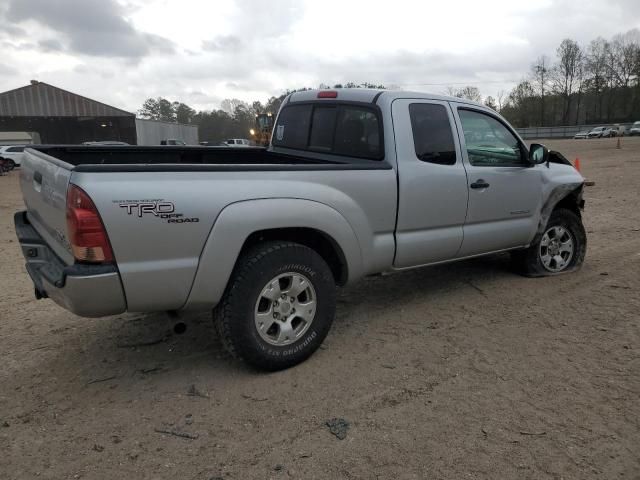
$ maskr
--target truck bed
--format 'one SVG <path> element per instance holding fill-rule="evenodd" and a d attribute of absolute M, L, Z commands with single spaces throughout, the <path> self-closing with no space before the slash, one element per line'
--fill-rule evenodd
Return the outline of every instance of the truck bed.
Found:
<path fill-rule="evenodd" d="M 359 169 L 391 169 L 390 165 L 385 162 L 364 161 L 357 159 L 334 159 L 302 157 L 294 154 L 271 151 L 261 147 L 247 147 L 243 148 L 188 146 L 86 146 L 35 145 L 28 148 L 34 150 L 62 163 L 67 167 L 72 166 L 74 171 L 85 172 L 111 171 L 211 171 L 246 170 L 287 170 L 291 169 L 330 170 Z"/>

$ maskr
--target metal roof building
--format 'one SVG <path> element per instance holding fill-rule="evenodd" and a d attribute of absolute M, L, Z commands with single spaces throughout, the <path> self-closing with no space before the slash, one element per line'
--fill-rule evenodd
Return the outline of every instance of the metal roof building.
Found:
<path fill-rule="evenodd" d="M 45 83 L 33 80 L 30 85 L 5 92 L 0 94 L 0 131 L 9 132 L 33 132 L 39 135 L 40 142 L 55 144 L 77 144 L 87 141 L 113 140 L 136 144 L 136 127 L 134 114 L 67 91 Z"/>

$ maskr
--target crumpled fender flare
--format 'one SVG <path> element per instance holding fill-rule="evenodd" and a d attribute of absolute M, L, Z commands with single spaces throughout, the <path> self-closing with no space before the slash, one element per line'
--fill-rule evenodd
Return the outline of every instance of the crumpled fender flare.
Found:
<path fill-rule="evenodd" d="M 534 238 L 531 243 L 535 243 L 543 234 L 544 230 L 553 211 L 560 202 L 569 195 L 577 190 L 579 190 L 577 197 L 578 208 L 582 208 L 582 191 L 584 186 L 584 182 L 576 182 L 559 185 L 553 189 L 542 207 L 538 226 Z"/>

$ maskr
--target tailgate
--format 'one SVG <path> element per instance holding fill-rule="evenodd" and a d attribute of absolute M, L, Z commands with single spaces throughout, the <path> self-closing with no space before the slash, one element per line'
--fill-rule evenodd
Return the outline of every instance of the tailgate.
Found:
<path fill-rule="evenodd" d="M 27 210 L 27 216 L 29 221 L 57 256 L 67 264 L 72 264 L 74 260 L 67 237 L 66 212 L 66 195 L 71 173 L 72 166 L 46 154 L 32 149 L 25 149 L 20 175 L 20 181 L 23 197 Z"/>

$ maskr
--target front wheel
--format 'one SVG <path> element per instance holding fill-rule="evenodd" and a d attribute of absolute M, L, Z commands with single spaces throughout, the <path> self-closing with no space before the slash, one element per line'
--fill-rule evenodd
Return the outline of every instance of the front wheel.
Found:
<path fill-rule="evenodd" d="M 291 367 L 305 360 L 319 347 L 329 331 L 335 315 L 336 293 L 335 281 L 329 267 L 319 254 L 305 246 L 290 242 L 267 242 L 251 248 L 239 259 L 222 301 L 214 311 L 214 319 L 223 344 L 230 353 L 258 369 L 274 371 Z"/>
<path fill-rule="evenodd" d="M 511 255 L 518 270 L 526 276 L 546 276 L 574 271 L 580 268 L 585 258 L 587 241 L 584 227 L 579 216 L 566 208 L 553 211 L 542 234 L 537 236 L 535 241 L 527 249 L 515 252 Z"/>

